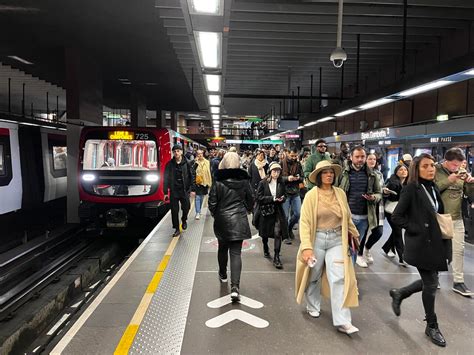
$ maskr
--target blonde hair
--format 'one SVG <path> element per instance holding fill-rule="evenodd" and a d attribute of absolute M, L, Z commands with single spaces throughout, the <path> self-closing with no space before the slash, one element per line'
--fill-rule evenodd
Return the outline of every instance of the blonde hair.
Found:
<path fill-rule="evenodd" d="M 238 154 L 234 152 L 227 152 L 224 156 L 219 164 L 218 170 L 219 169 L 236 169 L 240 168 L 240 158 Z"/>

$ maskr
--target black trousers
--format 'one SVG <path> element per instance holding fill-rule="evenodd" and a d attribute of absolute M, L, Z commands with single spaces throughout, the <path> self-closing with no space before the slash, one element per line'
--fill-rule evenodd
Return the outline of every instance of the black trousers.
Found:
<path fill-rule="evenodd" d="M 431 270 L 426 270 L 418 268 L 418 272 L 420 273 L 421 279 L 416 281 L 409 285 L 399 289 L 403 299 L 408 297 L 412 295 L 413 293 L 422 292 L 422 300 L 426 316 L 426 320 L 428 325 L 435 325 L 437 322 L 437 317 L 435 311 L 435 299 L 438 283 L 438 272 Z"/>
<path fill-rule="evenodd" d="M 171 211 L 172 219 L 172 224 L 174 229 L 179 229 L 179 203 L 181 203 L 182 217 L 182 221 L 184 224 L 187 220 L 187 218 L 190 208 L 190 200 L 188 194 L 183 194 L 185 195 L 170 196 Z"/>
<path fill-rule="evenodd" d="M 368 228 L 364 237 L 360 239 L 360 244 L 359 248 L 358 255 L 363 255 L 363 253 L 364 247 L 369 250 L 380 240 L 383 234 L 383 226 L 377 226 L 370 231 L 370 236 L 368 236 L 369 232 Z"/>
<path fill-rule="evenodd" d="M 224 241 L 218 240 L 218 254 L 219 274 L 222 276 L 227 275 L 227 269 L 228 257 L 230 253 L 231 286 L 239 287 L 240 283 L 240 278 L 242 266 L 241 255 L 242 245 L 243 241 Z"/>
<path fill-rule="evenodd" d="M 396 225 L 392 221 L 392 215 L 387 212 L 386 217 L 388 222 L 391 227 L 392 232 L 385 244 L 383 245 L 382 249 L 387 253 L 390 251 L 394 252 L 396 250 L 397 253 L 400 260 L 403 260 L 404 246 L 402 234 L 402 229 Z"/>

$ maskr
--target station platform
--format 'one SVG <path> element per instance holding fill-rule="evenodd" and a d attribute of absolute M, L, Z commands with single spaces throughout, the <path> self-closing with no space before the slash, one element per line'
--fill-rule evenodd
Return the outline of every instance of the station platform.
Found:
<path fill-rule="evenodd" d="M 474 350 L 474 298 L 465 298 L 452 292 L 452 276 L 447 272 L 440 275 L 441 288 L 435 301 L 440 327 L 447 340 L 447 348 L 443 349 L 432 344 L 424 333 L 425 324 L 421 293 L 403 301 L 401 317 L 396 317 L 391 310 L 389 288 L 402 286 L 420 277 L 415 268 L 401 268 L 396 262 L 383 256 L 380 250 L 383 239 L 373 248 L 375 263 L 367 269 L 356 268 L 360 294 L 360 306 L 352 310 L 353 324 L 361 330 L 351 336 L 340 333 L 333 327 L 329 302 L 323 299 L 321 317 L 313 320 L 305 311 L 305 305 L 296 304 L 294 294 L 295 260 L 299 242 L 282 246 L 281 258 L 284 266 L 284 270 L 277 270 L 268 259 L 263 258 L 262 244 L 256 230 L 252 228 L 254 237 L 244 242 L 242 256 L 241 303 L 230 303 L 230 284 L 223 284 L 218 280 L 217 243 L 213 231 L 213 220 L 207 209 L 203 208 L 201 220 L 194 220 L 194 211 L 190 212 L 187 230 L 178 238 L 172 238 L 171 218 L 169 212 L 71 327 L 64 332 L 61 339 L 51 350 L 51 354 L 179 354 L 308 354 L 313 353 L 346 354 L 362 353 L 367 354 L 433 353 L 466 354 Z M 474 247 L 466 244 L 465 269 L 466 285 L 474 287 Z M 390 227 L 386 224 L 384 240 L 389 233 Z"/>

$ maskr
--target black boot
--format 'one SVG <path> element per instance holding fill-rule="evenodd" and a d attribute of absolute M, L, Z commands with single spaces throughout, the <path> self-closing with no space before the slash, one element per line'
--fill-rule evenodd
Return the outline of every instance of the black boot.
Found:
<path fill-rule="evenodd" d="M 283 266 L 280 259 L 279 255 L 276 251 L 275 254 L 273 261 L 273 265 L 278 269 L 282 269 L 283 267 Z"/>
<path fill-rule="evenodd" d="M 428 323 L 425 330 L 425 334 L 430 338 L 433 343 L 441 347 L 446 347 L 446 341 L 439 329 L 438 326 L 437 322 L 429 324 Z"/>
<path fill-rule="evenodd" d="M 264 253 L 264 257 L 270 259 L 271 259 L 271 256 L 269 250 L 268 244 L 263 244 Z"/>
<path fill-rule="evenodd" d="M 392 299 L 392 309 L 396 316 L 400 316 L 401 312 L 400 306 L 403 299 L 402 293 L 401 293 L 399 289 L 393 289 L 389 292 Z"/>

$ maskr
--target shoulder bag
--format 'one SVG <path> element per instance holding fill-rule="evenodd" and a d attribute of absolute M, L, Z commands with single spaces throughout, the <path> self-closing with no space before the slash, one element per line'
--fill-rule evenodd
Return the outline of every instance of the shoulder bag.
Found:
<path fill-rule="evenodd" d="M 442 239 L 446 239 L 449 240 L 453 239 L 454 235 L 454 227 L 452 218 L 450 214 L 441 214 L 436 212 L 437 210 L 436 204 L 432 197 L 429 193 L 424 185 L 422 185 L 423 188 L 435 211 L 436 217 L 441 231 Z"/>
<path fill-rule="evenodd" d="M 384 210 L 386 213 L 393 214 L 394 211 L 398 203 L 398 201 L 391 201 L 387 200 L 384 205 Z"/>

